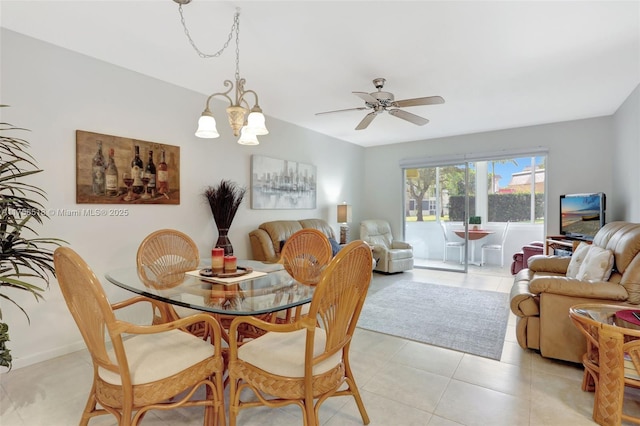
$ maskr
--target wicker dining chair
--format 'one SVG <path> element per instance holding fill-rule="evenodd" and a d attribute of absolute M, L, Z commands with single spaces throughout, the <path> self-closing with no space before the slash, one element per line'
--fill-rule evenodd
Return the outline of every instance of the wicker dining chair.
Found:
<path fill-rule="evenodd" d="M 291 235 L 284 245 L 281 252 L 281 261 L 285 269 L 295 280 L 301 283 L 311 285 L 317 284 L 323 269 L 328 265 L 333 256 L 331 245 L 326 235 L 321 231 L 311 228 L 306 228 L 298 231 Z M 292 322 L 296 317 L 306 313 L 310 305 L 306 304 L 301 306 L 284 311 L 276 312 L 276 320 L 279 322 Z"/>
<path fill-rule="evenodd" d="M 142 241 L 138 248 L 136 258 L 138 276 L 145 286 L 160 289 L 167 289 L 180 284 L 185 279 L 185 273 L 196 269 L 199 264 L 199 251 L 197 245 L 188 235 L 173 229 L 162 229 L 151 233 Z M 160 309 L 154 311 L 154 324 L 175 320 L 202 312 L 195 309 L 159 302 Z M 188 331 L 195 335 L 205 338 L 208 336 L 205 324 L 193 324 Z"/>
<path fill-rule="evenodd" d="M 140 296 L 110 305 L 98 278 L 83 259 L 72 248 L 60 247 L 54 253 L 54 264 L 61 292 L 87 346 L 93 362 L 93 384 L 79 424 L 87 425 L 90 419 L 96 416 L 110 414 L 115 416 L 119 425 L 137 425 L 150 409 L 168 410 L 179 407 L 204 406 L 204 425 L 225 425 L 223 386 L 224 363 L 221 351 L 221 330 L 214 318 L 207 315 L 198 315 L 159 325 L 141 326 L 117 319 L 113 311 L 140 302 L 157 302 Z M 211 332 L 211 344 L 180 329 L 198 322 L 206 322 Z M 203 398 L 196 399 L 193 394 L 203 386 L 207 389 Z M 108 349 L 106 340 L 110 340 L 112 348 Z"/>
<path fill-rule="evenodd" d="M 570 307 L 569 315 L 574 324 L 587 339 L 587 350 L 583 357 L 583 364 L 585 368 L 582 389 L 586 391 L 595 391 L 593 414 L 594 421 L 600 425 L 607 426 L 621 425 L 623 421 L 640 424 L 640 417 L 633 416 L 624 412 L 623 408 L 625 387 L 640 388 L 640 330 L 629 328 L 616 323 L 616 312 L 632 308 L 618 305 L 596 304 L 580 304 Z M 591 317 L 590 311 L 595 312 L 601 317 L 597 320 Z"/>
<path fill-rule="evenodd" d="M 291 235 L 286 241 L 281 252 L 281 260 L 285 269 L 299 282 L 305 284 L 313 285 L 317 283 L 320 277 L 322 271 L 333 257 L 331 245 L 326 235 L 322 232 L 318 230 L 310 228 L 304 228 Z"/>
<path fill-rule="evenodd" d="M 258 406 L 279 407 L 294 403 L 302 408 L 304 425 L 315 426 L 319 424 L 319 408 L 328 397 L 350 395 L 354 397 L 364 424 L 368 424 L 369 420 L 350 366 L 349 351 L 353 335 L 368 289 L 372 273 L 372 257 L 370 247 L 362 241 L 355 241 L 342 248 L 323 272 L 314 292 L 308 315 L 287 324 L 276 324 L 249 317 L 238 317 L 231 323 L 229 358 L 230 400 L 230 426 L 235 426 L 240 409 Z M 265 334 L 240 346 L 236 339 L 234 330 L 245 323 L 266 330 Z M 241 400 L 241 395 L 247 387 L 257 395 L 257 400 Z"/>

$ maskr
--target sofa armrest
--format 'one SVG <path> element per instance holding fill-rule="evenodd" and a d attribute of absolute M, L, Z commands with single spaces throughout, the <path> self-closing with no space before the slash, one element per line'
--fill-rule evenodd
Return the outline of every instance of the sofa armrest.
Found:
<path fill-rule="evenodd" d="M 255 229 L 249 233 L 250 241 L 254 260 L 269 262 L 277 262 L 278 260 L 273 244 L 269 235 L 264 229 Z"/>
<path fill-rule="evenodd" d="M 395 249 L 412 249 L 412 246 L 408 243 L 400 241 L 393 241 L 390 248 Z"/>
<path fill-rule="evenodd" d="M 550 293 L 567 296 L 609 300 L 616 301 L 626 301 L 628 298 L 628 294 L 625 288 L 619 284 L 600 281 L 594 282 L 584 281 L 572 278 L 553 276 L 543 276 L 539 277 L 534 277 L 529 284 L 529 291 L 535 294 L 546 293 Z"/>
<path fill-rule="evenodd" d="M 542 255 L 536 255 L 528 258 L 528 268 L 535 272 L 549 272 L 559 274 L 566 274 L 571 258 L 567 257 L 563 257 Z"/>
<path fill-rule="evenodd" d="M 387 247 L 382 245 L 371 245 L 372 249 L 372 255 L 373 259 L 375 259 L 377 263 L 381 265 L 385 265 L 388 263 L 389 251 Z"/>

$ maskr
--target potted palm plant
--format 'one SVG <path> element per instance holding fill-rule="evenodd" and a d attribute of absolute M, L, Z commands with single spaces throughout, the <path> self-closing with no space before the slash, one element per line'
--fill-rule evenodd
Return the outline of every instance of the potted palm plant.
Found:
<path fill-rule="evenodd" d="M 25 315 L 30 323 L 28 314 L 12 297 L 8 290 L 24 291 L 32 294 L 37 301 L 43 299 L 42 294 L 48 286 L 50 277 L 55 275 L 53 264 L 53 250 L 65 241 L 53 238 L 40 238 L 33 227 L 34 221 L 41 224 L 47 216 L 43 205 L 39 200 L 46 200 L 45 191 L 29 183 L 27 177 L 43 171 L 36 166 L 35 160 L 27 151 L 29 144 L 26 140 L 12 136 L 14 133 L 27 130 L 0 121 L 0 297 L 18 307 Z M 9 325 L 3 322 L 1 309 L 0 312 L 0 366 L 11 368 L 12 356 L 7 346 L 9 339 Z M 44 282 L 45 286 L 33 284 L 34 281 Z"/>

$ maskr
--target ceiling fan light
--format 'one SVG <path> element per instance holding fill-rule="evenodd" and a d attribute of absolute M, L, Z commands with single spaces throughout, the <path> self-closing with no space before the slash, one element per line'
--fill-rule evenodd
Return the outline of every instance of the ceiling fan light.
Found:
<path fill-rule="evenodd" d="M 198 127 L 195 133 L 195 136 L 201 138 L 215 138 L 220 137 L 216 127 L 216 123 L 215 119 L 211 113 L 207 111 L 204 111 L 198 121 Z"/>
<path fill-rule="evenodd" d="M 248 116 L 247 121 L 247 126 L 250 131 L 256 135 L 265 135 L 269 133 L 266 127 L 265 122 L 265 118 L 262 112 L 258 107 L 254 107 L 251 112 Z"/>
<path fill-rule="evenodd" d="M 243 126 L 241 130 L 241 135 L 238 141 L 238 144 L 252 146 L 260 144 L 255 133 L 248 129 L 248 126 Z"/>

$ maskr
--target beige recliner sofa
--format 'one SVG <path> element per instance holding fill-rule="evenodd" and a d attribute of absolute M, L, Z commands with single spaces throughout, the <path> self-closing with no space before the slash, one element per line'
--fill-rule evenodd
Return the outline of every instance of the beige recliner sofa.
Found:
<path fill-rule="evenodd" d="M 249 233 L 250 242 L 252 250 L 253 259 L 261 261 L 274 263 L 279 261 L 281 249 L 287 239 L 296 232 L 304 228 L 310 228 L 319 230 L 325 234 L 330 240 L 333 240 L 332 246 L 336 245 L 334 231 L 324 219 L 304 219 L 302 220 L 286 220 L 272 221 L 263 223 L 256 229 Z"/>
<path fill-rule="evenodd" d="M 389 223 L 383 220 L 363 220 L 360 226 L 360 238 L 370 245 L 372 249 L 373 258 L 376 263 L 374 270 L 386 273 L 395 273 L 413 269 L 413 250 L 411 245 L 402 241 L 394 240 Z"/>
<path fill-rule="evenodd" d="M 625 222 L 611 222 L 598 231 L 593 241 L 593 245 L 613 251 L 614 265 L 610 278 L 606 281 L 585 281 L 566 277 L 567 271 L 571 258 L 539 255 L 529 258 L 528 268 L 516 273 L 510 296 L 510 309 L 517 317 L 516 334 L 518 343 L 522 348 L 539 350 L 542 356 L 578 363 L 582 363 L 582 356 L 586 350 L 586 340 L 569 319 L 568 311 L 571 306 L 582 303 L 595 303 L 620 304 L 622 309 L 627 308 L 639 309 L 640 299 L 640 224 Z"/>

